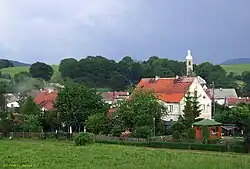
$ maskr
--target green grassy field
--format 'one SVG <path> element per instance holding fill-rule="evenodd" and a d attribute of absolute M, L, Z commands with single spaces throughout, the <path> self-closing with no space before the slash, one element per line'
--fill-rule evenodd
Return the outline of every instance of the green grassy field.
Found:
<path fill-rule="evenodd" d="M 14 67 L 4 68 L 0 70 L 2 71 L 0 72 L 9 74 L 13 77 L 15 74 L 26 71 L 28 72 L 29 71 L 29 67 L 27 66 L 23 66 L 25 67 Z M 51 65 L 54 70 L 55 75 L 57 72 L 59 72 L 59 66 L 57 65 Z"/>
<path fill-rule="evenodd" d="M 225 70 L 227 73 L 233 72 L 240 75 L 242 72 L 246 71 L 250 71 L 250 64 L 238 64 L 234 65 L 221 65 Z"/>
<path fill-rule="evenodd" d="M 10 168 L 59 169 L 104 169 L 168 169 L 237 169 L 239 168 L 244 169 L 249 169 L 250 163 L 250 156 L 246 155 L 227 153 L 203 152 L 183 150 L 154 149 L 114 145 L 95 144 L 85 147 L 77 147 L 71 142 L 61 141 L 61 142 L 26 140 L 19 141 L 15 140 L 0 140 L 0 169 Z"/>

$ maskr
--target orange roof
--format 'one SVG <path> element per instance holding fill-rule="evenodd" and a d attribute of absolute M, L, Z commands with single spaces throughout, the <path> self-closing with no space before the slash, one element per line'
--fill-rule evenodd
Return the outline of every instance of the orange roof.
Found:
<path fill-rule="evenodd" d="M 154 80 L 154 78 L 145 78 L 141 79 L 141 80 L 137 86 L 138 87 L 142 89 L 148 89 L 154 91 L 158 98 L 159 99 L 165 102 L 173 103 L 177 103 L 181 101 L 181 100 L 185 95 L 187 91 L 192 83 L 194 79 L 195 78 L 185 77 L 181 77 L 177 79 L 175 78 L 161 78 L 157 80 Z"/>
<path fill-rule="evenodd" d="M 57 96 L 57 92 L 54 91 L 50 92 L 45 91 L 41 91 L 35 98 L 34 101 L 35 103 L 43 107 L 48 110 L 52 110 L 54 109 L 53 104 L 55 101 Z"/>

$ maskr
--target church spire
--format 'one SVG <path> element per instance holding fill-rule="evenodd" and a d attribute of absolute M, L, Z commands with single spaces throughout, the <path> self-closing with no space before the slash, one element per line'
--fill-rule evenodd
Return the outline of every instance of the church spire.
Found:
<path fill-rule="evenodd" d="M 193 58 L 191 52 L 191 50 L 188 50 L 186 58 L 186 75 L 188 76 L 192 76 L 193 74 Z"/>

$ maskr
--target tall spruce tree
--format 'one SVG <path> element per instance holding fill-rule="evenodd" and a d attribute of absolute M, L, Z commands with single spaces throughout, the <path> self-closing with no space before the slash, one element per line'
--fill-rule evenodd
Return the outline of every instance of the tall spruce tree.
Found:
<path fill-rule="evenodd" d="M 183 112 L 184 112 L 183 116 L 184 120 L 183 121 L 185 125 L 187 128 L 191 128 L 192 124 L 194 123 L 196 118 L 200 116 L 200 112 L 201 112 L 199 103 L 197 93 L 197 91 L 195 91 L 193 96 L 192 97 L 189 91 L 185 97 L 185 104 Z"/>
<path fill-rule="evenodd" d="M 194 91 L 194 96 L 192 98 L 192 110 L 194 119 L 200 116 L 201 112 L 200 105 L 198 99 L 197 91 Z"/>
<path fill-rule="evenodd" d="M 193 118 L 194 120 L 192 109 L 193 109 L 192 102 L 192 95 L 191 97 L 190 93 L 189 91 L 185 97 L 185 104 L 183 112 L 184 113 L 183 115 L 184 121 L 183 121 L 186 127 L 189 127 L 187 128 L 191 127 L 191 126 L 193 122 Z"/>

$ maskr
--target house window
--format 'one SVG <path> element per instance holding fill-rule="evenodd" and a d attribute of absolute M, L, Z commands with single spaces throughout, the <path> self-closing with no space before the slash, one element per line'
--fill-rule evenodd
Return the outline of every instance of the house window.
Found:
<path fill-rule="evenodd" d="M 169 105 L 168 107 L 168 111 L 171 112 L 173 112 L 173 105 Z"/>

